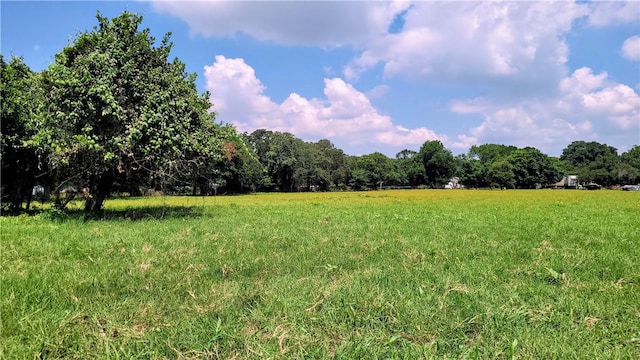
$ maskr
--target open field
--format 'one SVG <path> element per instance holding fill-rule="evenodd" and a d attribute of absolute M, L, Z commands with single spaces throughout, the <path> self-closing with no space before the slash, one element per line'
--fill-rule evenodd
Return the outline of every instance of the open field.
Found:
<path fill-rule="evenodd" d="M 107 220 L 84 222 L 75 216 L 47 212 L 34 216 L 1 218 L 1 291 L 0 358 L 242 358 L 557 358 L 640 358 L 640 193 L 616 191 L 525 190 L 505 191 L 412 190 L 351 193 L 266 194 L 210 198 L 192 197 L 107 200 Z"/>

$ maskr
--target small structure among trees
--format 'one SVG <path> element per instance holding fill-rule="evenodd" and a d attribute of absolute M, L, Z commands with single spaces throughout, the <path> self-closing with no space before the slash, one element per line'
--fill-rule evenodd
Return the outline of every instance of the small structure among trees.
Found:
<path fill-rule="evenodd" d="M 563 189 L 577 189 L 580 185 L 578 182 L 578 176 L 576 175 L 568 175 L 563 177 L 560 181 L 555 183 L 556 184 L 548 185 L 547 187 L 558 189 L 562 188 Z"/>

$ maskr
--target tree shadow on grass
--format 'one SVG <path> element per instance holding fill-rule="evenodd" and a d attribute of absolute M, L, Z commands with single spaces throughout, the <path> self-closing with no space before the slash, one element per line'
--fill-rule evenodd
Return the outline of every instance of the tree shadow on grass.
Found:
<path fill-rule="evenodd" d="M 138 207 L 130 207 L 123 209 L 104 209 L 101 215 L 95 216 L 95 220 L 128 220 L 132 221 L 147 220 L 174 219 L 183 219 L 200 218 L 204 216 L 204 209 L 200 206 L 142 206 Z M 94 219 L 90 215 L 88 219 Z M 81 212 L 81 217 L 85 214 Z"/>
<path fill-rule="evenodd" d="M 200 218 L 204 216 L 204 208 L 200 206 L 144 206 L 140 207 L 134 207 L 123 209 L 105 209 L 100 219 L 107 220 L 119 220 L 123 219 L 130 220 L 148 220 L 171 219 L 181 219 Z"/>
<path fill-rule="evenodd" d="M 203 206 L 137 206 L 135 207 L 119 208 L 113 209 L 107 208 L 102 210 L 100 214 L 87 214 L 81 209 L 69 209 L 62 211 L 51 209 L 40 212 L 53 220 L 82 220 L 87 221 L 91 220 L 100 221 L 119 221 L 123 220 L 134 221 L 171 219 L 194 219 L 206 216 Z"/>

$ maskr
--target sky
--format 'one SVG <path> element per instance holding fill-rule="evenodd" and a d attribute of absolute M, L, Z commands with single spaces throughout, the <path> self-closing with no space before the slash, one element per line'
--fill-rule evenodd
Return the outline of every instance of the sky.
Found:
<path fill-rule="evenodd" d="M 144 15 L 143 25 L 159 40 L 169 31 L 174 45 L 172 55 L 184 62 L 189 72 L 197 74 L 196 84 L 201 92 L 208 91 L 217 121 L 234 124 L 241 133 L 261 128 L 290 133 L 306 141 L 328 140 L 351 156 L 380 152 L 392 157 L 402 149 L 418 150 L 425 141 L 439 140 L 455 154 L 466 153 L 471 146 L 492 143 L 522 147 L 531 146 L 556 157 L 573 141 L 596 141 L 618 148 L 619 154 L 640 143 L 640 1 L 448 1 L 444 2 L 428 1 L 131 1 L 94 2 L 84 1 L 1 1 L 1 54 L 21 56 L 33 71 L 42 71 L 54 61 L 54 57 L 81 32 L 97 26 L 96 11 L 113 18 L 125 10 Z"/>

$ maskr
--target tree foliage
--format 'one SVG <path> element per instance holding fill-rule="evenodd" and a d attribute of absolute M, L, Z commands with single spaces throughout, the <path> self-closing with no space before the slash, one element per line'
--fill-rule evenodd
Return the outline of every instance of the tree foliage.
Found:
<path fill-rule="evenodd" d="M 621 154 L 620 157 L 620 163 L 617 172 L 616 176 L 622 183 L 627 184 L 640 184 L 640 145 L 636 145 L 628 151 Z"/>
<path fill-rule="evenodd" d="M 35 142 L 38 146 L 51 150 L 48 159 L 52 168 L 61 170 L 73 178 L 73 182 L 88 187 L 91 197 L 86 206 L 87 212 L 99 212 L 117 177 L 142 173 L 160 183 L 179 177 L 190 178 L 207 164 L 221 154 L 207 94 L 199 95 L 194 84 L 195 75 L 186 73 L 184 64 L 177 59 L 168 61 L 172 46 L 167 33 L 158 47 L 148 29 L 140 29 L 142 16 L 126 12 L 111 20 L 97 14 L 99 25 L 89 32 L 82 33 L 55 58 L 55 62 L 41 74 L 46 97 L 42 103 Z"/>
<path fill-rule="evenodd" d="M 514 172 L 514 166 L 505 158 L 498 158 L 496 161 L 492 162 L 488 165 L 486 173 L 487 181 L 491 187 L 506 188 L 512 189 L 516 187 L 516 176 Z"/>
<path fill-rule="evenodd" d="M 574 141 L 564 149 L 560 158 L 570 170 L 576 173 L 581 181 L 586 182 L 595 182 L 602 185 L 609 186 L 614 184 L 617 180 L 619 161 L 616 148 L 596 142 Z"/>
<path fill-rule="evenodd" d="M 32 189 L 42 169 L 38 162 L 38 158 L 35 150 L 25 144 L 33 134 L 33 127 L 32 123 L 36 114 L 36 104 L 41 95 L 36 76 L 23 61 L 21 58 L 12 57 L 8 64 L 0 54 L 0 74 L 1 80 L 0 89 L 1 119 L 0 145 L 1 153 L 0 157 L 1 167 L 1 202 L 3 211 L 16 212 L 22 209 L 23 201 L 29 203 L 31 199 Z"/>
<path fill-rule="evenodd" d="M 607 145 L 596 142 L 574 141 L 565 148 L 562 153 L 560 159 L 575 169 L 582 167 L 587 166 L 596 160 L 599 156 L 617 156 L 617 149 Z"/>
<path fill-rule="evenodd" d="M 479 160 L 471 157 L 467 154 L 461 154 L 456 157 L 456 173 L 459 178 L 460 183 L 473 188 L 488 187 L 487 179 L 486 168 Z"/>
<path fill-rule="evenodd" d="M 364 189 L 375 189 L 380 188 L 385 185 L 398 185 L 400 181 L 398 172 L 396 167 L 394 161 L 383 154 L 375 151 L 374 153 L 350 158 L 350 170 L 349 183 L 351 187 L 357 190 Z"/>
<path fill-rule="evenodd" d="M 546 155 L 534 148 L 530 147 L 524 148 L 515 150 L 503 158 L 511 164 L 513 170 L 515 186 L 519 188 L 534 188 L 548 184 L 556 183 L 563 176 L 557 164 Z"/>
<path fill-rule="evenodd" d="M 400 185 L 414 187 L 425 184 L 426 182 L 424 165 L 417 155 L 417 151 L 405 149 L 396 154 L 396 159 L 401 178 Z"/>
<path fill-rule="evenodd" d="M 440 141 L 427 141 L 422 146 L 417 155 L 424 167 L 426 184 L 432 187 L 440 187 L 448 182 L 449 179 L 454 175 L 455 165 L 455 160 L 450 150 L 446 149 Z"/>
<path fill-rule="evenodd" d="M 507 156 L 518 148 L 514 146 L 510 146 L 499 144 L 483 144 L 481 145 L 473 145 L 469 150 L 468 154 L 470 159 L 475 159 L 486 165 L 506 156 Z"/>

